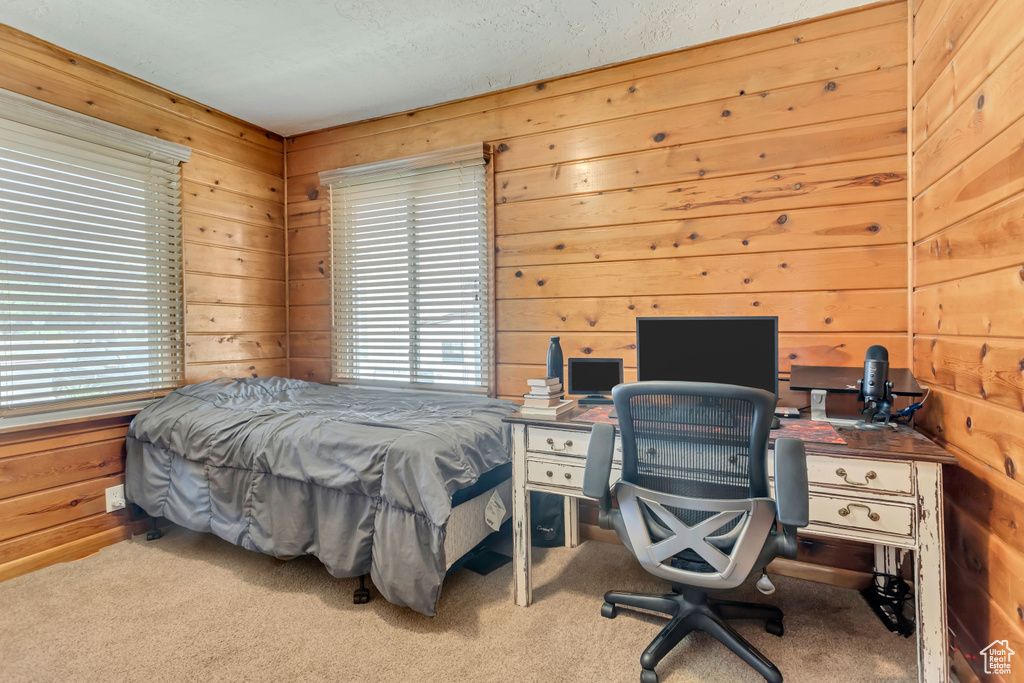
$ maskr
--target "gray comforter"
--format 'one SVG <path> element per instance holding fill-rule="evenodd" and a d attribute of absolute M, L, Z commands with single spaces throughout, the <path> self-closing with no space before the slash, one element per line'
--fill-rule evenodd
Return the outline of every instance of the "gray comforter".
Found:
<path fill-rule="evenodd" d="M 161 516 L 190 529 L 212 532 L 234 544 L 280 557 L 314 554 L 334 576 L 343 577 L 370 573 L 375 586 L 388 601 L 433 616 L 445 572 L 444 539 L 454 491 L 474 484 L 481 474 L 510 460 L 510 431 L 499 419 L 519 407 L 511 402 L 463 395 L 330 386 L 277 378 L 211 381 L 179 388 L 138 414 L 127 432 L 126 497 L 154 516 Z"/>

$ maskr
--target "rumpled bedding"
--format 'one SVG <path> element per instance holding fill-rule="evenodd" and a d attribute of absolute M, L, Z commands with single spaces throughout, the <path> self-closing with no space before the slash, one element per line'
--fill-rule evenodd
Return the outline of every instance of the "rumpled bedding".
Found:
<path fill-rule="evenodd" d="M 330 386 L 283 378 L 220 379 L 182 387 L 141 411 L 132 422 L 127 437 L 126 497 L 149 513 L 194 530 L 210 532 L 240 546 L 284 558 L 307 554 L 317 555 L 334 577 L 370 574 L 375 587 L 391 602 L 433 616 L 445 573 L 444 541 L 453 492 L 474 484 L 482 474 L 510 460 L 510 430 L 500 419 L 519 407 L 512 402 L 475 396 L 419 391 Z"/>

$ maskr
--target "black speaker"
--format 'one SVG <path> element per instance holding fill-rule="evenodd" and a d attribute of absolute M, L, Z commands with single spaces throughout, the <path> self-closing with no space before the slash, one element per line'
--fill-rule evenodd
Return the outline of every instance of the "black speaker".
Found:
<path fill-rule="evenodd" d="M 564 500 L 562 496 L 543 492 L 531 491 L 530 495 L 531 525 L 531 541 L 533 546 L 546 547 L 555 547 L 564 546 L 565 533 L 564 512 Z"/>

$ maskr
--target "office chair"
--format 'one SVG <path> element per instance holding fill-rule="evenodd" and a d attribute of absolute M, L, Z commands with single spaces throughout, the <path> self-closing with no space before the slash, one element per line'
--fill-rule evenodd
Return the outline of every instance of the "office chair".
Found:
<path fill-rule="evenodd" d="M 708 599 L 708 591 L 734 589 L 777 556 L 793 558 L 796 554 L 796 528 L 808 525 L 807 463 L 802 441 L 781 437 L 774 442 L 776 502 L 769 497 L 767 449 L 776 396 L 763 390 L 723 384 L 650 381 L 617 385 L 612 394 L 619 421 L 622 449 L 622 474 L 612 493 L 608 487 L 614 448 L 614 427 L 598 423 L 592 430 L 584 476 L 583 494 L 599 501 L 600 528 L 613 529 L 647 572 L 671 582 L 673 592 L 662 596 L 614 592 L 606 593 L 601 615 L 614 619 L 618 604 L 663 613 L 672 618 L 641 655 L 641 683 L 657 683 L 656 665 L 691 631 L 702 630 L 719 640 L 771 683 L 784 680 L 778 669 L 728 624 L 727 619 L 764 619 L 767 631 L 781 637 L 783 612 L 773 606 Z"/>

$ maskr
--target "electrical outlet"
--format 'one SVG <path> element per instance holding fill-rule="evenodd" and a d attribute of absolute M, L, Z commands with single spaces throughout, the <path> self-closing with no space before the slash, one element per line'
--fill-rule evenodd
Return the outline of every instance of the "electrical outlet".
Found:
<path fill-rule="evenodd" d="M 105 489 L 106 499 L 106 512 L 111 512 L 125 508 L 126 504 L 124 492 L 124 484 Z"/>

